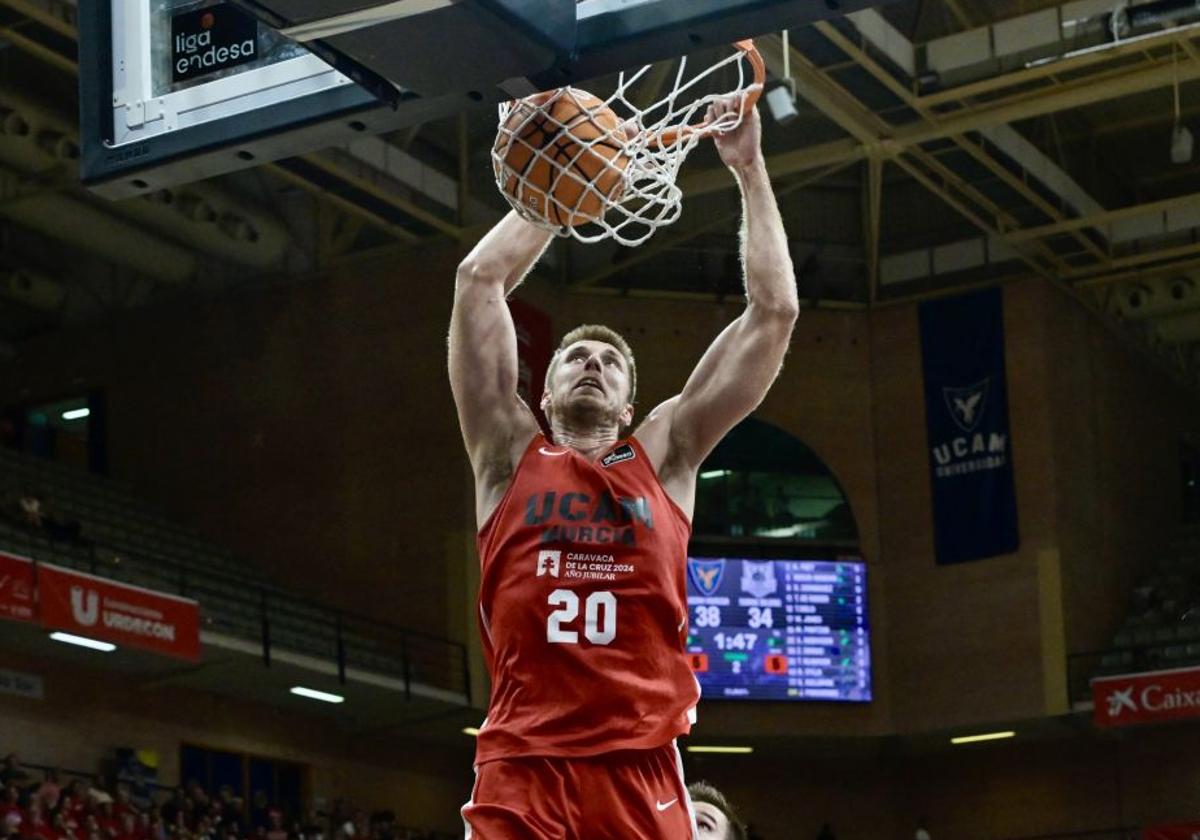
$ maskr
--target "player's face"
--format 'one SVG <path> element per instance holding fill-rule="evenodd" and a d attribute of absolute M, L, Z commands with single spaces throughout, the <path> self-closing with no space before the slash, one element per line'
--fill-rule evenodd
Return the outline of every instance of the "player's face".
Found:
<path fill-rule="evenodd" d="M 543 409 L 548 401 L 552 411 L 582 412 L 620 418 L 621 425 L 628 425 L 632 418 L 632 407 L 627 404 L 630 385 L 626 360 L 616 348 L 604 342 L 592 340 L 583 340 L 570 345 L 565 349 L 553 375 L 549 391 L 543 401 Z"/>
<path fill-rule="evenodd" d="M 725 814 L 714 805 L 706 802 L 696 802 L 692 805 L 696 816 L 699 840 L 726 840 L 729 830 L 729 821 Z"/>

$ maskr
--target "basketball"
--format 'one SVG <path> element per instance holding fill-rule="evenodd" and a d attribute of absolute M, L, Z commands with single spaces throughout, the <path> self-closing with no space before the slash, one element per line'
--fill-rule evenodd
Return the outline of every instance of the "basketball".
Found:
<path fill-rule="evenodd" d="M 497 134 L 493 158 L 496 176 L 504 191 L 523 208 L 556 227 L 573 227 L 602 218 L 608 202 L 618 201 L 624 190 L 623 175 L 630 161 L 625 152 L 620 118 L 601 99 L 578 89 L 566 88 L 534 95 L 516 103 Z"/>

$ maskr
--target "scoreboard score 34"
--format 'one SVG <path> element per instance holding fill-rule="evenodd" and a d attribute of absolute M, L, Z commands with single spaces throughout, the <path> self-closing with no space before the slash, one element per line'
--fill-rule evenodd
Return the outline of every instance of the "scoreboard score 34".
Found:
<path fill-rule="evenodd" d="M 689 622 L 686 650 L 705 699 L 791 700 L 862 702 L 871 701 L 870 637 L 867 604 L 865 563 L 858 559 L 767 559 L 688 557 Z"/>

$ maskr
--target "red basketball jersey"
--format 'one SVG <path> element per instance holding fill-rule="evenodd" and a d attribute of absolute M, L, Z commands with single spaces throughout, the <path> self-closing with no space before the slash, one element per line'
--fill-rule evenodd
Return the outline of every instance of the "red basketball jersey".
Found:
<path fill-rule="evenodd" d="M 618 442 L 594 461 L 536 435 L 522 456 L 507 492 L 477 536 L 482 567 L 478 614 L 492 686 L 488 715 L 477 740 L 476 763 L 520 756 L 585 756 L 617 750 L 657 748 L 689 730 L 700 690 L 684 655 L 687 620 L 685 565 L 690 522 L 661 486 L 652 464 L 636 439 Z"/>

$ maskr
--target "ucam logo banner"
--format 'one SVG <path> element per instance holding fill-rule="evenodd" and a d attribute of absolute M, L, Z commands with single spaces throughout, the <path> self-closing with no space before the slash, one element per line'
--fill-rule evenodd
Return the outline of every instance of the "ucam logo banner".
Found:
<path fill-rule="evenodd" d="M 936 559 L 939 564 L 957 563 L 1013 552 L 1019 545 L 1007 398 L 1002 299 L 1001 289 L 990 289 L 974 294 L 922 303 L 919 309 L 927 433 L 929 448 Z"/>
<path fill-rule="evenodd" d="M 1094 722 L 1099 727 L 1109 728 L 1143 723 L 1195 718 L 1200 718 L 1200 667 L 1196 667 L 1129 675 L 1098 678 L 1091 682 L 1094 704 Z"/>
<path fill-rule="evenodd" d="M 194 661 L 200 658 L 199 611 L 196 601 L 125 584 L 47 564 L 38 564 L 37 579 L 40 601 L 40 620 L 44 627 Z"/>
<path fill-rule="evenodd" d="M 35 622 L 36 617 L 35 579 L 32 561 L 27 558 L 0 552 L 0 619 Z"/>

